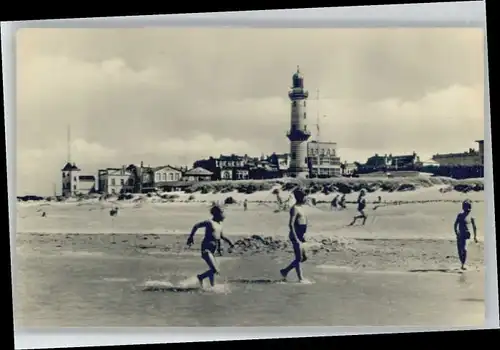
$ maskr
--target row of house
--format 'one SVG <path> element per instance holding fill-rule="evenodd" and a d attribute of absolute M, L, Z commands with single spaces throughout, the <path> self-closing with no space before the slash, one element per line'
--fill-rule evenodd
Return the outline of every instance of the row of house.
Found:
<path fill-rule="evenodd" d="M 108 194 L 131 193 L 145 193 L 160 190 L 169 190 L 180 189 L 198 181 L 265 179 L 278 178 L 286 176 L 291 162 L 291 157 L 289 153 L 279 154 L 274 153 L 268 156 L 255 157 L 234 155 L 223 155 L 195 161 L 192 169 L 167 165 L 154 167 L 134 164 L 117 168 L 108 168 L 99 170 L 97 176 L 85 174 L 74 164 L 68 162 L 62 169 L 62 194 L 68 196 L 80 193 L 88 193 L 93 191 Z M 381 171 L 415 170 L 430 166 L 440 167 L 459 166 L 484 166 L 484 140 L 476 141 L 479 145 L 479 150 L 472 149 L 459 153 L 437 154 L 427 161 L 421 161 L 419 156 L 414 152 L 406 155 L 378 154 L 368 158 L 365 164 L 341 162 L 336 152 L 336 143 L 318 143 L 312 140 L 308 149 L 308 161 L 310 173 L 310 177 L 327 177 L 344 176 Z"/>
<path fill-rule="evenodd" d="M 407 155 L 398 155 L 394 156 L 390 154 L 381 155 L 377 154 L 368 158 L 364 164 L 358 164 L 358 171 L 364 173 L 375 171 L 417 170 L 422 168 L 431 167 L 482 167 L 484 164 L 484 140 L 478 140 L 479 150 L 471 148 L 464 152 L 439 154 L 435 154 L 431 159 L 422 161 L 418 155 L 414 152 Z"/>
<path fill-rule="evenodd" d="M 217 158 L 211 157 L 193 162 L 193 167 L 198 168 L 205 169 L 212 173 L 211 180 L 236 180 L 259 179 L 279 178 L 283 176 L 288 168 L 290 163 L 290 157 L 286 154 L 274 154 L 267 157 L 263 155 L 260 157 L 250 157 L 247 155 L 241 156 L 232 154 L 230 155 L 221 155 Z"/>
<path fill-rule="evenodd" d="M 247 155 L 241 156 L 233 154 L 231 155 L 221 155 L 218 157 L 211 157 L 194 162 L 193 166 L 206 169 L 213 173 L 212 180 L 235 180 L 277 178 L 286 176 L 290 166 L 291 160 L 291 156 L 289 153 L 279 154 L 274 153 L 268 156 L 252 157 Z M 331 177 L 340 176 L 351 168 L 345 163 L 341 163 L 340 157 L 337 154 L 337 143 L 329 142 L 310 141 L 308 144 L 308 158 L 307 156 L 310 177 Z"/>
<path fill-rule="evenodd" d="M 77 166 L 68 162 L 62 169 L 62 192 L 63 196 L 70 196 L 95 192 L 106 194 L 135 193 L 144 193 L 161 190 L 169 190 L 178 189 L 192 184 L 193 182 L 211 180 L 213 174 L 208 170 L 201 168 L 194 168 L 189 170 L 184 167 L 176 167 L 168 165 L 160 166 L 156 167 L 146 166 L 142 163 L 138 166 L 134 164 L 117 168 L 108 168 L 98 170 L 97 176 L 93 175 L 85 175 L 81 174 L 81 169 Z"/>

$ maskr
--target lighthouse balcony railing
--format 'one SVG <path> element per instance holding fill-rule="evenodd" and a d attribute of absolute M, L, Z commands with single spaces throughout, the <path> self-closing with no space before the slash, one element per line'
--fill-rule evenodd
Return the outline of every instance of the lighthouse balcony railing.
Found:
<path fill-rule="evenodd" d="M 311 136 L 311 132 L 307 130 L 302 130 L 294 129 L 296 130 L 288 131 L 287 130 L 286 135 L 289 139 L 291 137 L 299 139 L 307 139 Z"/>

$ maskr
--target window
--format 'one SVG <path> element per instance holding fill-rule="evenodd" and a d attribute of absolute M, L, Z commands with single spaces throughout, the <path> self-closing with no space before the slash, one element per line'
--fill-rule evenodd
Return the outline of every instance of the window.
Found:
<path fill-rule="evenodd" d="M 160 176 L 162 175 L 160 173 L 156 173 L 155 178 L 156 181 L 160 181 L 161 180 Z"/>
<path fill-rule="evenodd" d="M 304 111 L 303 118 L 306 119 L 307 113 L 306 115 L 306 111 L 305 113 Z"/>
<path fill-rule="evenodd" d="M 76 190 L 77 186 L 75 185 L 74 184 L 73 189 Z"/>
<path fill-rule="evenodd" d="M 173 181 L 173 173 L 169 173 L 169 181 Z"/>
<path fill-rule="evenodd" d="M 166 173 L 162 173 L 162 181 L 166 181 Z"/>
<path fill-rule="evenodd" d="M 111 186 L 115 186 L 116 184 L 115 180 L 113 177 L 111 180 Z"/>
<path fill-rule="evenodd" d="M 175 174 L 175 179 L 176 181 L 180 179 L 180 174 L 178 173 Z"/>
<path fill-rule="evenodd" d="M 293 101 L 292 104 L 293 107 L 296 107 L 297 106 L 297 102 L 295 101 Z"/>
<path fill-rule="evenodd" d="M 76 183 L 77 180 L 76 175 L 73 179 Z"/>
<path fill-rule="evenodd" d="M 306 107 L 306 101 L 304 101 L 303 106 Z"/>
<path fill-rule="evenodd" d="M 120 179 L 120 184 L 122 187 L 125 183 L 125 180 L 124 179 Z"/>
<path fill-rule="evenodd" d="M 291 154 L 291 159 L 294 160 L 296 159 L 296 154 L 297 153 L 293 152 Z"/>

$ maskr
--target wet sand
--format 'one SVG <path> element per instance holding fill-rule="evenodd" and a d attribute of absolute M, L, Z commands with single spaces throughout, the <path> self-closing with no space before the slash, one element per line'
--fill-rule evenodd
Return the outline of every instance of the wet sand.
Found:
<path fill-rule="evenodd" d="M 448 273 L 458 273 L 459 263 L 456 254 L 456 244 L 454 240 L 392 239 L 351 239 L 340 237 L 315 237 L 308 240 L 311 245 L 309 250 L 310 264 L 319 265 L 327 264 L 354 270 L 424 271 Z M 199 256 L 201 237 L 195 239 L 195 244 L 189 249 L 186 245 L 187 235 L 125 234 L 110 235 L 106 234 L 17 234 L 17 251 L 34 254 L 38 251 L 55 255 L 73 252 L 100 253 L 121 256 L 150 256 L 166 258 L 180 255 Z M 224 255 L 230 257 L 266 256 L 282 260 L 290 259 L 292 255 L 290 243 L 285 239 L 254 235 L 250 236 L 232 237 L 235 247 L 231 253 L 226 251 Z M 469 244 L 469 265 L 472 270 L 481 270 L 484 265 L 484 251 L 483 242 Z"/>

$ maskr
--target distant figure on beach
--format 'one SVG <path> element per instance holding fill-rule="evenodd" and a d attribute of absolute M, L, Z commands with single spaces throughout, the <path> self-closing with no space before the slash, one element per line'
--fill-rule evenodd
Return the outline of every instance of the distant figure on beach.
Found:
<path fill-rule="evenodd" d="M 474 242 L 478 243 L 477 236 L 477 227 L 475 222 L 475 218 L 471 216 L 472 204 L 470 200 L 465 200 L 462 204 L 462 211 L 457 216 L 454 225 L 454 230 L 456 235 L 457 241 L 457 248 L 462 270 L 466 270 L 467 248 L 467 242 L 471 237 L 471 232 L 473 235 Z"/>
<path fill-rule="evenodd" d="M 373 202 L 373 204 L 377 204 L 373 207 L 373 210 L 379 209 L 378 208 L 383 206 L 382 203 L 382 197 L 380 196 L 378 196 L 376 201 Z"/>
<path fill-rule="evenodd" d="M 278 207 L 278 211 L 282 211 L 287 209 L 290 199 L 290 197 L 285 201 L 281 198 L 280 193 L 278 190 L 275 192 L 277 205 Z"/>
<path fill-rule="evenodd" d="M 110 216 L 114 217 L 118 215 L 118 209 L 119 211 L 118 207 L 114 207 L 116 208 L 112 208 L 110 211 Z"/>
<path fill-rule="evenodd" d="M 336 210 L 338 207 L 338 205 L 339 195 L 337 195 L 332 199 L 331 204 L 331 208 L 332 210 Z"/>
<path fill-rule="evenodd" d="M 46 213 L 47 212 L 43 211 L 41 216 L 44 217 L 46 217 Z"/>
<path fill-rule="evenodd" d="M 289 231 L 289 238 L 292 244 L 294 253 L 294 260 L 285 268 L 280 270 L 280 273 L 285 280 L 289 272 L 295 268 L 299 281 L 303 281 L 304 278 L 302 273 L 301 264 L 307 260 L 306 254 L 302 244 L 305 243 L 305 234 L 307 230 L 308 221 L 302 206 L 306 203 L 306 196 L 303 190 L 296 188 L 293 193 L 296 203 L 290 208 Z"/>
<path fill-rule="evenodd" d="M 246 198 L 243 203 L 244 211 L 247 211 L 248 207 L 248 202 Z"/>
<path fill-rule="evenodd" d="M 215 205 L 210 208 L 211 219 L 200 222 L 194 225 L 190 234 L 187 240 L 187 245 L 190 246 L 194 244 L 194 235 L 196 234 L 197 230 L 203 228 L 205 231 L 203 240 L 201 244 L 201 257 L 207 264 L 209 268 L 207 271 L 201 274 L 197 275 L 200 285 L 203 286 L 203 279 L 208 278 L 211 286 L 215 286 L 215 275 L 220 273 L 219 267 L 215 257 L 216 252 L 222 256 L 221 239 L 228 243 L 231 250 L 234 246 L 233 244 L 223 233 L 223 229 L 222 224 L 225 218 L 223 210 L 219 205 Z"/>
<path fill-rule="evenodd" d="M 283 207 L 283 202 L 280 196 L 279 191 L 276 191 L 275 193 L 276 197 L 276 201 L 278 208 L 279 211 L 281 211 Z"/>
<path fill-rule="evenodd" d="M 363 219 L 362 224 L 362 225 L 366 225 L 365 224 L 367 217 L 364 211 L 366 206 L 366 202 L 365 195 L 366 193 L 364 189 L 361 189 L 357 201 L 357 210 L 359 214 L 354 217 L 352 222 L 348 226 L 353 226 L 356 222 L 359 219 Z"/>
<path fill-rule="evenodd" d="M 345 209 L 346 207 L 346 196 L 347 195 L 343 194 L 340 199 L 339 204 L 339 208 L 341 209 Z"/>

